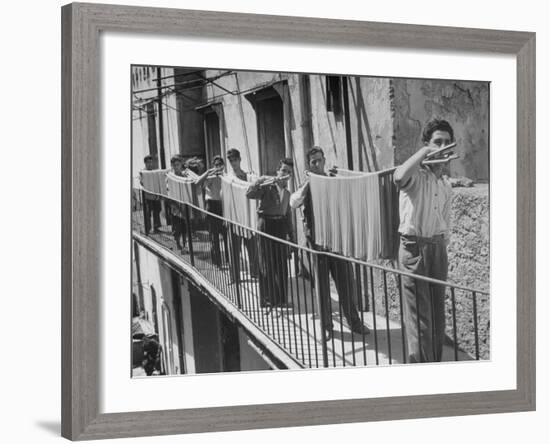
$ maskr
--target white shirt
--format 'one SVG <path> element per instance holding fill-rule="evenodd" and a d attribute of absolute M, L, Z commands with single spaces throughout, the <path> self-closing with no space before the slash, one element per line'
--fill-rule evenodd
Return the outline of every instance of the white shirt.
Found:
<path fill-rule="evenodd" d="M 400 190 L 399 201 L 400 222 L 399 233 L 406 235 L 413 235 L 427 238 L 443 234 L 447 243 L 449 239 L 452 193 L 452 188 L 446 177 L 438 178 L 432 171 L 424 167 L 420 167 L 417 171 Z"/>

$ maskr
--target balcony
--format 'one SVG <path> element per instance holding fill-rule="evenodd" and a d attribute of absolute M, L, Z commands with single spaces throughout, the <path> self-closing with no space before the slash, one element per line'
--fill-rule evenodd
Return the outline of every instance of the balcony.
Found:
<path fill-rule="evenodd" d="M 155 198 L 161 203 L 160 226 L 155 230 L 151 229 L 149 203 L 142 190 L 134 190 L 132 212 L 133 239 L 164 259 L 178 264 L 183 271 L 201 281 L 216 303 L 250 331 L 277 361 L 277 368 L 306 368 L 391 365 L 407 363 L 401 279 L 406 276 L 416 281 L 445 286 L 446 332 L 442 361 L 459 361 L 488 359 L 489 329 L 480 313 L 488 311 L 489 293 L 470 288 L 406 273 L 393 267 L 391 263 L 370 263 L 314 250 L 281 240 L 237 224 L 193 205 L 180 203 L 160 195 Z M 361 321 L 371 332 L 352 332 L 346 320 L 345 309 L 339 300 L 334 281 L 330 280 L 330 307 L 326 307 L 314 282 L 320 261 L 338 261 L 352 271 L 356 285 L 349 288 Z M 267 305 L 260 291 L 277 292 L 278 285 L 271 279 L 267 279 L 262 290 L 258 276 L 258 251 L 277 251 L 279 261 L 269 264 L 275 274 L 283 272 L 287 278 L 286 303 L 279 306 Z M 324 333 L 327 329 L 327 316 L 319 316 L 328 309 L 333 327 L 329 337 Z"/>

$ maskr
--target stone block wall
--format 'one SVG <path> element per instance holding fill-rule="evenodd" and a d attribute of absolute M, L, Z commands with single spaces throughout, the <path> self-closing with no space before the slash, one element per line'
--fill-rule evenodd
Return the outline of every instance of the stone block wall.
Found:
<path fill-rule="evenodd" d="M 489 194 L 487 185 L 477 185 L 471 188 L 453 188 L 451 243 L 448 248 L 449 268 L 448 282 L 489 292 L 490 279 L 489 230 Z M 461 350 L 475 357 L 474 310 L 472 293 L 460 290 L 455 290 L 456 334 L 457 342 Z M 391 319 L 401 323 L 398 284 L 396 277 L 390 273 L 386 277 L 386 286 L 388 290 L 388 308 L 386 313 L 383 276 L 381 272 L 375 271 L 373 275 L 375 291 L 375 311 L 384 317 L 388 313 Z M 476 301 L 479 353 L 481 359 L 490 359 L 490 297 L 477 293 Z M 452 293 L 448 290 L 446 308 L 446 331 L 449 342 L 454 340 Z M 386 261 L 382 265 L 398 268 L 398 264 Z M 372 295 L 369 290 L 369 306 L 372 311 Z"/>

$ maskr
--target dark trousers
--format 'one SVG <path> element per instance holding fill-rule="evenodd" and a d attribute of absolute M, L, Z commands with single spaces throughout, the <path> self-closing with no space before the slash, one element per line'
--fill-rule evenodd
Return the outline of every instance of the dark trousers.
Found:
<path fill-rule="evenodd" d="M 279 306 L 287 303 L 288 271 L 289 250 L 287 245 L 262 236 L 258 236 L 258 261 L 260 302 L 262 306 L 268 305 Z M 281 239 L 286 240 L 289 233 L 285 218 L 275 219 L 259 216 L 258 225 L 258 231 L 262 232 Z"/>
<path fill-rule="evenodd" d="M 229 235 L 231 258 L 230 264 L 231 272 L 231 276 L 234 282 L 238 282 L 240 280 L 241 260 L 241 252 L 242 248 L 241 245 L 244 244 L 247 250 L 248 256 L 248 270 L 252 278 L 258 276 L 257 249 L 255 236 L 249 233 L 248 234 L 236 227 L 231 227 L 230 237 Z"/>
<path fill-rule="evenodd" d="M 407 353 L 409 362 L 441 362 L 445 334 L 445 287 L 409 277 L 402 276 L 403 294 L 403 306 Z M 447 277 L 448 265 L 447 251 L 443 236 L 437 236 L 429 239 L 402 235 L 399 252 L 399 260 L 402 270 L 415 274 L 445 281 Z"/>
<path fill-rule="evenodd" d="M 340 311 L 346 320 L 351 329 L 362 324 L 355 303 L 354 296 L 357 292 L 356 282 L 352 264 L 342 259 L 339 259 L 321 254 L 318 254 L 316 260 L 316 272 L 317 276 L 315 282 L 319 286 L 318 293 L 318 302 L 325 330 L 332 330 L 333 326 L 330 290 L 330 275 L 334 281 L 338 295 Z"/>
<path fill-rule="evenodd" d="M 152 217 L 153 227 L 156 231 L 161 225 L 160 216 L 161 208 L 161 204 L 160 200 L 155 200 L 147 199 L 144 193 L 144 201 L 143 199 L 144 207 L 144 214 L 145 232 L 148 233 L 151 231 L 151 215 Z"/>
<path fill-rule="evenodd" d="M 186 223 L 185 218 L 181 217 L 178 215 L 172 214 L 172 233 L 175 240 L 178 248 L 185 247 L 186 243 L 186 234 L 187 236 L 186 227 Z"/>
<path fill-rule="evenodd" d="M 225 257 L 226 261 L 229 261 L 228 255 L 227 234 L 222 220 L 208 215 L 206 218 L 210 237 L 212 250 L 211 251 L 213 264 L 217 266 L 221 266 L 222 261 L 220 241 L 220 235 L 222 236 L 225 248 Z M 222 216 L 222 202 L 219 200 L 212 200 L 208 199 L 205 202 L 206 211 L 217 215 Z"/>

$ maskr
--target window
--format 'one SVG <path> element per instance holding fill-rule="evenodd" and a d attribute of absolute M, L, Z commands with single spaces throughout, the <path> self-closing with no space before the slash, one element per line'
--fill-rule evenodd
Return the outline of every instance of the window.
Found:
<path fill-rule="evenodd" d="M 339 76 L 326 76 L 326 101 L 327 111 L 332 111 L 335 115 L 340 116 L 342 113 L 342 78 Z"/>

